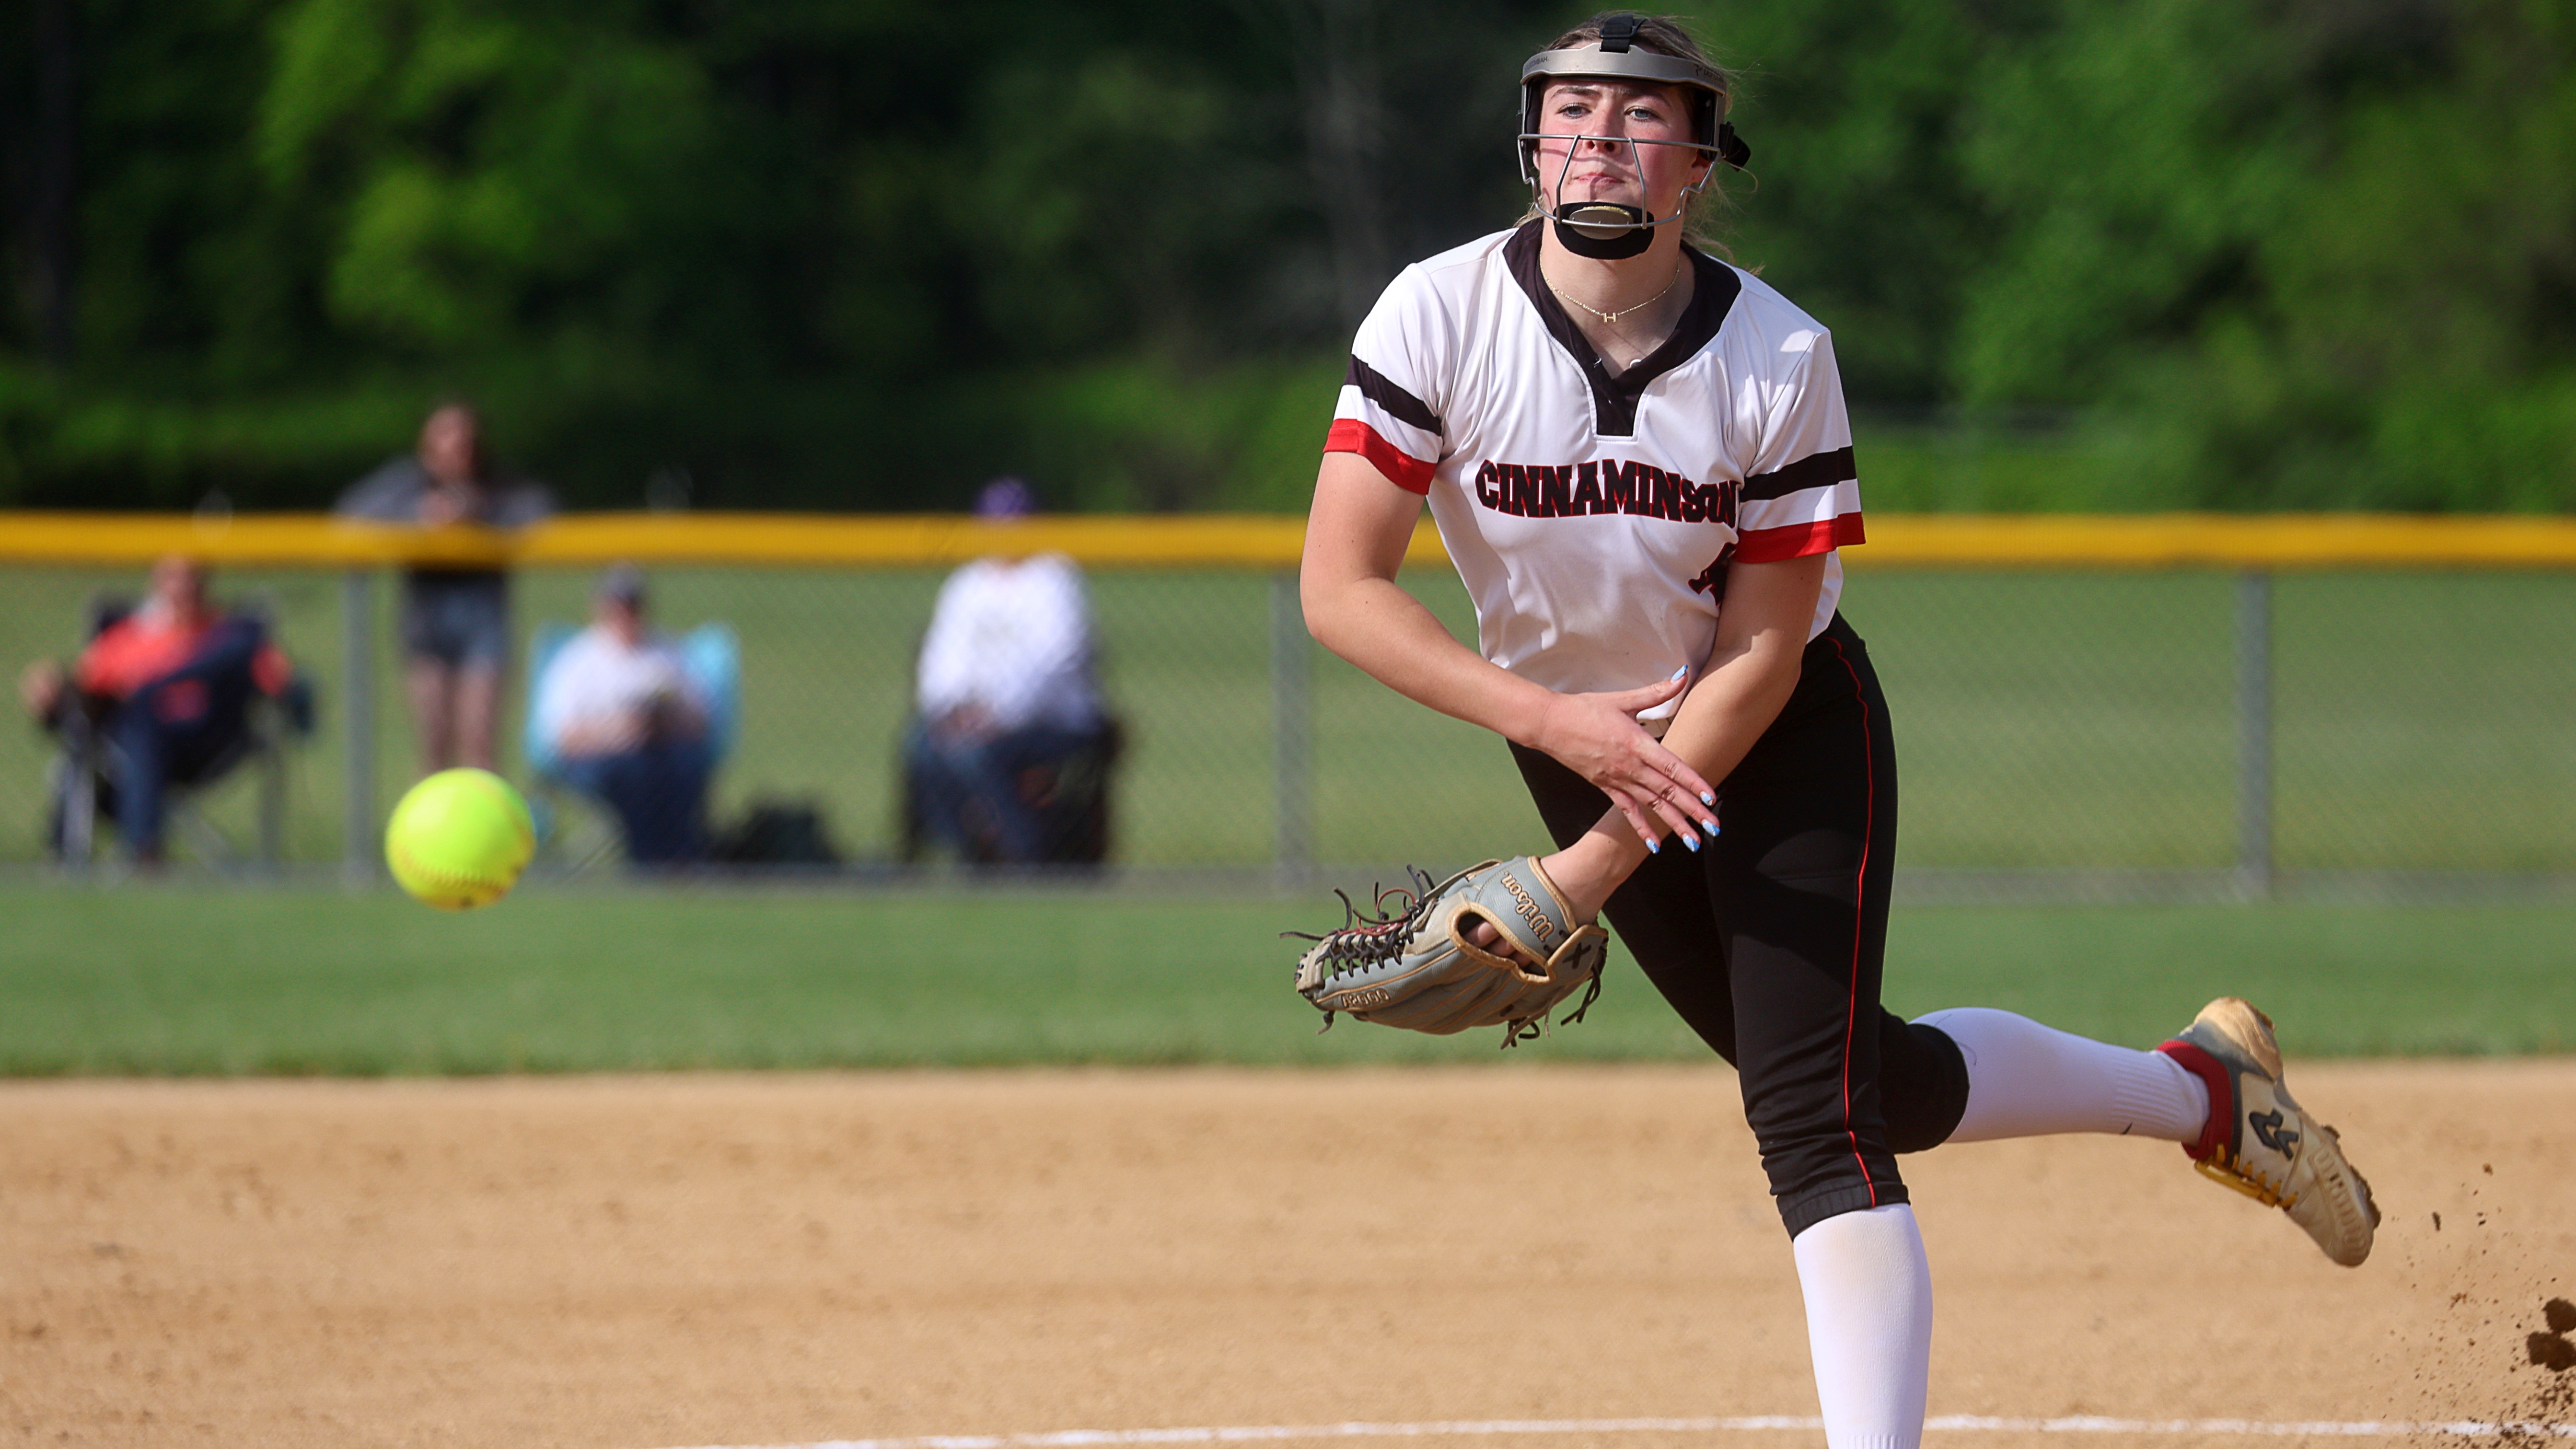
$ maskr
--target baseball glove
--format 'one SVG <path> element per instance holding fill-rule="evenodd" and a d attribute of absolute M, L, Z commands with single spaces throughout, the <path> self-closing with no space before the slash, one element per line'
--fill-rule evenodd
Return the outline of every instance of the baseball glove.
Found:
<path fill-rule="evenodd" d="M 1342 892 L 1346 926 L 1323 934 L 1283 933 L 1316 942 L 1298 961 L 1295 988 L 1325 1015 L 1326 1030 L 1338 1011 L 1367 1021 L 1440 1035 L 1480 1026 L 1503 1025 L 1505 1049 L 1539 1035 L 1547 1013 L 1579 987 L 1586 995 L 1564 1022 L 1580 1021 L 1598 995 L 1608 936 L 1597 923 L 1577 923 L 1560 893 L 1532 858 L 1484 862 L 1436 884 L 1421 870 L 1411 871 L 1413 889 L 1380 889 L 1373 903 L 1376 915 L 1361 912 Z M 1475 920 L 1489 921 L 1517 953 L 1498 953 L 1472 944 L 1466 929 Z"/>

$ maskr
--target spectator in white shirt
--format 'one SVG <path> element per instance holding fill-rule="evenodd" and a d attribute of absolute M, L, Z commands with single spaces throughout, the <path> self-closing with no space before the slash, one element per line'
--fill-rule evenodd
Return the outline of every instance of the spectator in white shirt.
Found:
<path fill-rule="evenodd" d="M 686 864 L 705 856 L 705 802 L 713 761 L 708 741 L 709 703 L 690 678 L 678 649 L 646 626 L 646 591 L 642 574 L 629 564 L 609 569 L 595 592 L 593 623 L 557 650 L 536 687 L 536 727 L 562 757 L 561 773 L 574 787 L 603 801 L 619 816 L 631 862 L 647 866 Z"/>
<path fill-rule="evenodd" d="M 904 744 L 914 800 L 927 830 L 964 859 L 978 863 L 1033 864 L 1068 859 L 1066 842 L 1055 839 L 1046 808 L 1056 771 L 1072 756 L 1100 749 L 1111 728 L 1094 683 L 1090 618 L 1082 573 L 1065 555 L 996 553 L 958 568 L 941 590 L 917 666 L 917 715 Z M 988 485 L 978 499 L 977 516 L 1004 525 L 1036 511 L 1034 496 L 1021 480 L 1005 478 Z"/>

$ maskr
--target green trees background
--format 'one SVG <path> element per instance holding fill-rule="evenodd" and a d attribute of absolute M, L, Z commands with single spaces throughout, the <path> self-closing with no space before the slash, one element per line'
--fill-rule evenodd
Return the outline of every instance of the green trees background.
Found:
<path fill-rule="evenodd" d="M 1466 0 L 1004 0 L 946 11 L 858 0 L 33 0 L 0 16 L 0 139 L 9 207 L 0 240 L 0 505 L 313 507 L 406 440 L 432 400 L 461 393 L 483 404 L 504 452 L 581 504 L 889 509 L 955 506 L 993 472 L 1021 471 L 1064 505 L 1127 508 L 1299 506 L 1353 321 L 1401 262 L 1507 224 L 1520 204 L 1510 154 L 1516 61 L 1583 10 Z M 1735 179 L 1727 245 L 1836 331 L 1874 502 L 1912 507 L 2563 509 L 2576 502 L 2576 0 L 1746 0 L 1699 11 L 1698 30 L 1745 75 L 1738 125 L 1755 146 L 1754 176 Z"/>

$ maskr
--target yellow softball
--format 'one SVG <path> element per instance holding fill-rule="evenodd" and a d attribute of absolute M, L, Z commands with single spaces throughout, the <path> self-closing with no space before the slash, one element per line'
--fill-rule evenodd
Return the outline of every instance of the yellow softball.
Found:
<path fill-rule="evenodd" d="M 534 829 L 529 809 L 520 795 L 500 777 L 480 769 L 456 768 L 429 775 L 406 793 L 393 811 L 386 831 L 385 856 L 394 878 L 417 900 L 443 909 L 462 910 L 495 902 L 510 890 L 534 851 Z"/>

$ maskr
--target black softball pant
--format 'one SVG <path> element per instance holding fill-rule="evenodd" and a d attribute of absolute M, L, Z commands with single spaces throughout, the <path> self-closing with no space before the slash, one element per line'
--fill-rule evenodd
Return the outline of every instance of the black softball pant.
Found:
<path fill-rule="evenodd" d="M 1610 897 L 1605 910 L 1618 938 L 1681 1017 L 1738 1071 L 1744 1103 L 1781 1216 L 1791 1235 L 1836 1214 L 1909 1201 L 1893 1155 L 1937 1146 L 1956 1127 L 1966 1104 L 1967 1074 L 1957 1046 L 1935 1028 L 1907 1024 L 1879 1005 L 1897 812 L 1896 761 L 1884 700 L 1862 641 L 1839 616 L 1805 650 L 1800 680 L 1788 704 L 1718 789 L 1721 834 L 1695 854 L 1671 839 Z M 1610 808 L 1606 796 L 1549 756 L 1514 745 L 1514 755 L 1559 848 L 1575 842 Z"/>

